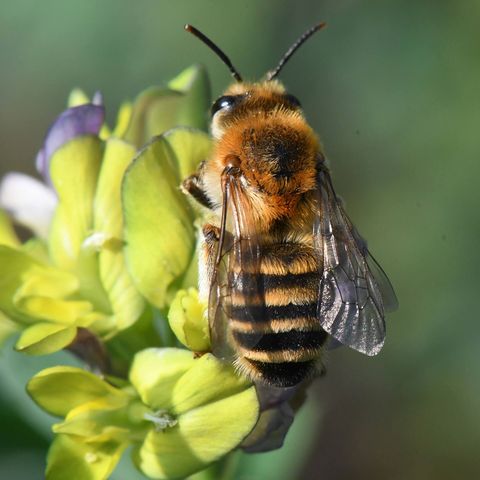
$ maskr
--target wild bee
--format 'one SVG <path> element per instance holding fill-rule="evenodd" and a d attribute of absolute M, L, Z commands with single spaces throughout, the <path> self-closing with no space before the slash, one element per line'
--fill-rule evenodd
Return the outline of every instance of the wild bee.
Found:
<path fill-rule="evenodd" d="M 183 182 L 183 189 L 208 210 L 210 218 L 204 226 L 199 258 L 200 294 L 208 302 L 210 326 L 215 349 L 221 355 L 230 355 L 237 368 L 253 380 L 280 387 L 295 385 L 323 368 L 322 360 L 325 348 L 332 343 L 346 345 L 367 355 L 376 355 L 383 346 L 385 338 L 385 310 L 396 308 L 397 302 L 393 289 L 384 272 L 370 254 L 364 241 L 351 222 L 333 188 L 324 153 L 316 135 L 305 119 L 299 99 L 288 93 L 276 77 L 292 54 L 313 34 L 326 24 L 320 23 L 305 32 L 288 50 L 275 68 L 257 83 L 245 83 L 224 52 L 203 34 L 188 24 L 185 28 L 206 43 L 230 69 L 235 81 L 214 103 L 211 110 L 211 130 L 214 140 L 213 152 L 196 173 Z"/>

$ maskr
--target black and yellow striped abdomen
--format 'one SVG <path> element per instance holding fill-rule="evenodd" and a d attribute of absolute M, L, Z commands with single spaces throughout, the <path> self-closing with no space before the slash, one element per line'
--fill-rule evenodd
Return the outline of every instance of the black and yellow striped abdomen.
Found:
<path fill-rule="evenodd" d="M 249 264 L 231 270 L 231 300 L 228 314 L 229 320 L 230 337 L 237 354 L 236 365 L 253 379 L 260 380 L 272 385 L 285 387 L 295 385 L 314 372 L 327 338 L 326 332 L 320 327 L 317 310 L 320 275 L 318 262 L 310 246 L 294 242 L 289 243 L 262 245 L 260 258 L 256 266 L 249 269 Z"/>

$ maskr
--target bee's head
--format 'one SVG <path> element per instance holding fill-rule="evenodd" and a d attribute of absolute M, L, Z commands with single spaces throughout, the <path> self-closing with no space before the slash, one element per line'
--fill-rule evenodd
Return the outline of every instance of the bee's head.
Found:
<path fill-rule="evenodd" d="M 232 84 L 213 104 L 211 108 L 211 129 L 213 137 L 218 141 L 223 135 L 225 130 L 230 127 L 247 118 L 252 119 L 266 117 L 270 116 L 281 111 L 293 113 L 297 115 L 302 115 L 301 105 L 299 100 L 293 95 L 286 92 L 284 87 L 278 80 L 272 80 L 259 83 L 250 83 L 240 82 Z"/>
<path fill-rule="evenodd" d="M 292 95 L 287 93 L 282 85 L 276 81 L 268 81 L 258 84 L 237 83 L 232 86 L 212 106 L 212 132 L 217 141 L 213 155 L 218 159 L 219 167 L 227 167 L 227 163 L 234 157 L 241 173 L 244 186 L 256 196 L 296 193 L 300 194 L 310 189 L 314 182 L 316 155 L 319 149 L 319 144 L 315 134 L 304 118 L 299 101 Z M 310 179 L 305 183 L 301 172 L 308 172 Z"/>

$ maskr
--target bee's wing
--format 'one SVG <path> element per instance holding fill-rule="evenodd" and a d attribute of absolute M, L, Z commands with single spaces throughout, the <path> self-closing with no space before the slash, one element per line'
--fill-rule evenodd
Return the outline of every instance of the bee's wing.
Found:
<path fill-rule="evenodd" d="M 318 317 L 323 328 L 336 340 L 343 344 L 368 355 L 376 355 L 382 347 L 385 339 L 385 304 L 395 308 L 397 301 L 391 285 L 382 269 L 370 255 L 365 242 L 351 223 L 334 191 L 329 174 L 325 169 L 319 172 L 318 189 L 319 213 L 314 223 L 314 242 L 323 270 L 322 277 L 319 288 Z"/>
<path fill-rule="evenodd" d="M 209 299 L 209 314 L 210 328 L 214 352 L 221 357 L 232 357 L 233 353 L 228 336 L 228 319 L 232 317 L 232 310 L 241 308 L 241 317 L 245 323 L 254 322 L 258 312 L 258 305 L 264 305 L 263 285 L 258 274 L 260 272 L 261 252 L 257 235 L 242 196 L 241 187 L 236 177 L 230 177 L 225 184 L 221 228 L 220 241 L 218 247 L 221 253 L 217 253 L 217 262 L 212 275 Z M 226 229 L 227 224 L 232 225 L 233 231 L 229 233 Z M 258 342 L 264 335 L 258 334 Z M 255 339 L 251 337 L 251 342 L 255 343 Z"/>

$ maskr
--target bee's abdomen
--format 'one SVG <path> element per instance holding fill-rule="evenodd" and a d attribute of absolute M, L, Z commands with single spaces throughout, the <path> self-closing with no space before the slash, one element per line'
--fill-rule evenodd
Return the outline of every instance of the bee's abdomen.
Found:
<path fill-rule="evenodd" d="M 317 303 L 320 279 L 318 263 L 306 246 L 292 243 L 288 249 L 283 243 L 279 248 L 269 248 L 262 252 L 261 264 L 255 273 L 247 268 L 233 273 L 231 281 L 231 302 L 229 314 L 231 337 L 238 355 L 236 364 L 251 377 L 273 385 L 285 387 L 297 384 L 314 371 L 327 337 L 326 332 L 320 327 L 317 311 Z"/>

